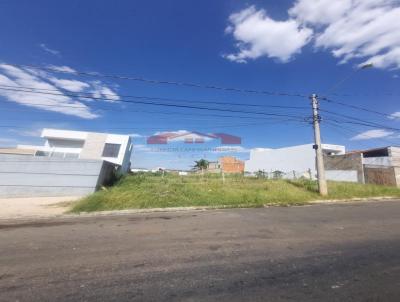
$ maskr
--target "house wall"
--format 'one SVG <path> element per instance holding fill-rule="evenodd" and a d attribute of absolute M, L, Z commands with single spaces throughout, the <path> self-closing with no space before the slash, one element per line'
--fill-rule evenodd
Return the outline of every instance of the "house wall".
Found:
<path fill-rule="evenodd" d="M 392 165 L 396 167 L 400 167 L 400 147 L 389 147 L 389 155 L 391 159 Z"/>
<path fill-rule="evenodd" d="M 121 169 L 120 167 L 121 172 L 125 173 L 129 171 L 130 170 L 131 162 L 131 157 L 133 149 L 133 145 L 130 137 L 128 136 L 124 136 L 122 142 L 121 146 L 121 150 L 118 158 L 120 161 Z M 108 138 L 107 143 L 108 141 L 112 138 Z"/>
<path fill-rule="evenodd" d="M 245 172 L 255 173 L 260 170 L 268 173 L 274 171 L 281 171 L 287 174 L 288 177 L 293 177 L 293 175 L 301 175 L 305 174 L 309 175 L 309 170 L 311 173 L 311 177 L 316 178 L 315 151 L 312 144 L 301 145 L 276 149 L 253 149 L 250 153 L 250 159 L 245 162 Z M 344 153 L 345 149 L 343 146 L 323 144 L 323 148 L 325 153 L 329 152 Z"/>
<path fill-rule="evenodd" d="M 208 167 L 206 171 L 209 173 L 221 173 L 221 170 L 219 162 L 209 162 L 209 163 Z"/>
<path fill-rule="evenodd" d="M 361 183 L 364 183 L 363 158 L 361 153 L 351 153 L 347 154 L 328 156 L 324 156 L 324 162 L 326 173 L 326 177 L 328 180 L 345 181 L 353 181 Z"/>
<path fill-rule="evenodd" d="M 325 176 L 327 180 L 335 181 L 350 182 L 359 182 L 358 179 L 357 171 L 355 170 L 325 170 Z"/>
<path fill-rule="evenodd" d="M 367 166 L 367 164 L 364 168 L 365 174 L 365 182 L 371 184 L 375 184 L 391 186 L 398 186 L 399 183 L 397 182 L 396 175 L 396 168 L 392 167 L 372 166 Z"/>
<path fill-rule="evenodd" d="M 369 157 L 363 158 L 363 164 L 369 165 L 384 166 L 392 166 L 392 162 L 391 157 L 387 156 L 383 156 L 379 157 Z"/>
<path fill-rule="evenodd" d="M 394 171 L 396 180 L 396 183 L 397 187 L 400 187 L 400 168 L 399 166 L 395 166 L 397 167 L 394 167 Z"/>
<path fill-rule="evenodd" d="M 41 135 L 46 141 L 44 146 L 30 146 L 22 145 L 17 147 L 41 151 L 48 152 L 49 156 L 53 155 L 59 157 L 72 157 L 74 156 L 66 156 L 72 154 L 82 159 L 101 159 L 120 166 L 119 172 L 125 173 L 129 171 L 130 167 L 130 161 L 133 147 L 131 143 L 131 138 L 127 135 L 122 135 L 102 133 L 75 131 L 52 129 L 44 129 Z M 106 143 L 115 144 L 120 144 L 120 150 L 117 157 L 102 157 L 104 147 Z"/>
<path fill-rule="evenodd" d="M 250 153 L 250 159 L 245 162 L 245 171 L 248 172 L 254 173 L 260 170 L 267 172 L 270 172 L 278 170 L 287 173 L 292 173 L 292 171 L 303 172 L 311 170 L 313 177 L 315 176 L 315 154 L 311 144 L 277 149 L 253 149 Z"/>
<path fill-rule="evenodd" d="M 244 162 L 235 158 L 236 157 L 221 157 L 219 160 L 219 162 L 223 172 L 228 173 L 243 173 L 244 171 Z"/>
<path fill-rule="evenodd" d="M 129 171 L 130 167 L 130 161 L 132 150 L 132 146 L 130 137 L 126 135 L 107 134 L 99 133 L 88 133 L 84 146 L 81 153 L 80 158 L 102 159 L 109 162 L 120 165 L 120 172 L 125 173 Z M 118 157 L 102 157 L 104 147 L 106 143 L 115 144 L 120 144 L 120 149 Z"/>
<path fill-rule="evenodd" d="M 82 159 L 101 159 L 104 148 L 105 143 L 107 138 L 107 134 L 99 133 L 88 133 L 82 149 L 79 158 Z"/>
<path fill-rule="evenodd" d="M 61 159 L 57 159 L 45 157 L 37 157 L 18 155 L 0 155 L 0 197 L 30 197 L 53 196 L 82 196 L 93 192 L 103 183 L 107 180 L 114 169 L 114 165 L 108 163 L 101 160 Z"/>

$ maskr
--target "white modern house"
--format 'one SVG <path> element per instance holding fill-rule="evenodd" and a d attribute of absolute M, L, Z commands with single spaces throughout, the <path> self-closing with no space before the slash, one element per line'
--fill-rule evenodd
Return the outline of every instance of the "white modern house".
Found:
<path fill-rule="evenodd" d="M 130 168 L 130 161 L 132 150 L 132 145 L 130 135 L 122 135 L 103 133 L 51 129 L 45 128 L 42 132 L 41 137 L 45 139 L 45 143 L 43 146 L 25 145 L 18 145 L 17 148 L 27 150 L 35 150 L 35 156 L 43 156 L 52 158 L 102 160 L 117 165 L 119 172 L 124 173 L 128 172 Z"/>
<path fill-rule="evenodd" d="M 105 186 L 112 185 L 120 174 L 128 173 L 130 166 L 130 160 L 133 147 L 130 136 L 113 134 L 53 129 L 43 129 L 41 136 L 45 141 L 43 145 L 36 146 L 30 145 L 20 145 L 15 148 L 6 148 L 0 149 L 0 197 L 32 197 L 55 196 L 83 196 L 94 192 Z"/>
<path fill-rule="evenodd" d="M 250 159 L 245 162 L 245 172 L 253 174 L 259 171 L 262 171 L 266 173 L 271 173 L 275 171 L 280 171 L 284 173 L 286 178 L 298 177 L 303 176 L 314 178 L 316 177 L 316 171 L 315 150 L 313 148 L 313 144 L 306 144 L 294 146 L 274 149 L 260 148 L 255 148 L 250 151 Z M 340 145 L 322 144 L 323 153 L 326 155 L 339 155 L 345 153 L 345 147 Z"/>

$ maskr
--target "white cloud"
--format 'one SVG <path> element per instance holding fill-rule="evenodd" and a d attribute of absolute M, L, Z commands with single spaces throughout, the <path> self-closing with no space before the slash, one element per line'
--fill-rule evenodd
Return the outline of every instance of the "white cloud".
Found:
<path fill-rule="evenodd" d="M 252 150 L 241 146 L 233 146 L 225 145 L 223 146 L 219 146 L 215 148 L 213 152 L 216 153 L 248 153 Z"/>
<path fill-rule="evenodd" d="M 158 131 L 153 134 L 156 135 L 171 134 L 181 135 L 179 134 L 186 134 L 190 132 L 191 131 L 185 130 L 178 130 L 176 131 Z"/>
<path fill-rule="evenodd" d="M 390 115 L 389 116 L 390 119 L 400 119 L 400 111 L 396 112 L 395 112 Z"/>
<path fill-rule="evenodd" d="M 375 130 L 371 130 L 365 131 L 351 138 L 351 140 L 366 140 L 380 138 L 389 137 L 387 136 L 393 135 L 393 132 L 382 129 L 373 129 Z"/>
<path fill-rule="evenodd" d="M 328 24 L 337 20 L 343 17 L 351 8 L 352 4 L 352 0 L 338 0 L 334 1 L 330 0 L 309 0 L 305 1 L 301 0 L 300 1 L 296 1 L 294 6 L 289 9 L 289 15 L 294 18 L 303 23 L 318 24 Z"/>
<path fill-rule="evenodd" d="M 19 129 L 9 129 L 9 132 L 12 133 L 16 134 L 20 136 L 29 137 L 40 137 L 42 131 L 43 130 L 38 128 L 36 129 L 21 130 Z"/>
<path fill-rule="evenodd" d="M 394 0 L 297 0 L 289 10 L 289 19 L 282 21 L 276 21 L 267 16 L 265 10 L 257 10 L 252 6 L 238 13 L 231 15 L 228 30 L 238 42 L 239 52 L 235 54 L 227 55 L 228 59 L 239 62 L 243 62 L 250 58 L 254 59 L 263 56 L 279 59 L 283 62 L 287 62 L 292 56 L 300 51 L 303 46 L 313 39 L 315 48 L 329 50 L 342 64 L 352 59 L 360 60 L 363 64 L 367 62 L 372 62 L 376 68 L 400 68 L 400 32 L 399 28 L 400 10 L 400 1 Z"/>
<path fill-rule="evenodd" d="M 98 117 L 98 115 L 92 112 L 90 108 L 81 102 L 75 101 L 69 97 L 64 95 L 56 86 L 50 84 L 37 75 L 26 70 L 5 64 L 0 64 L 0 85 L 12 86 L 17 88 L 22 86 L 37 89 L 54 90 L 56 94 L 41 94 L 23 91 L 0 90 L 0 95 L 11 101 L 27 106 L 33 107 L 49 111 L 57 112 L 69 115 L 72 115 L 87 119 L 92 119 Z"/>
<path fill-rule="evenodd" d="M 140 138 L 145 137 L 143 135 L 135 133 L 128 134 L 130 137 L 135 138 Z"/>
<path fill-rule="evenodd" d="M 60 55 L 60 51 L 49 48 L 46 44 L 42 43 L 38 45 L 45 51 L 51 54 L 58 56 Z"/>
<path fill-rule="evenodd" d="M 76 73 L 76 70 L 73 69 L 67 66 L 62 66 L 48 65 L 47 68 L 52 69 L 56 71 L 67 73 Z"/>
<path fill-rule="evenodd" d="M 90 83 L 92 87 L 90 91 L 90 92 L 93 96 L 93 97 L 101 99 L 106 99 L 106 101 L 116 101 L 120 100 L 120 96 L 118 94 L 108 87 L 104 85 L 101 81 L 94 81 Z"/>
<path fill-rule="evenodd" d="M 60 79 L 53 77 L 49 78 L 49 82 L 50 81 L 59 88 L 74 92 L 80 92 L 91 86 L 87 83 L 81 81 L 75 80 Z"/>
<path fill-rule="evenodd" d="M 255 59 L 264 56 L 277 59 L 283 62 L 289 61 L 293 55 L 300 52 L 302 47 L 309 42 L 312 35 L 312 30 L 301 26 L 296 20 L 290 19 L 286 21 L 276 21 L 267 16 L 265 9 L 258 10 L 253 5 L 237 13 L 232 14 L 229 19 L 230 23 L 226 30 L 227 33 L 231 33 L 235 39 L 238 41 L 236 45 L 239 51 L 237 53 L 225 55 L 228 60 L 244 63 L 249 59 Z"/>
<path fill-rule="evenodd" d="M 136 152 L 150 152 L 152 151 L 152 147 L 151 149 L 148 145 L 140 144 L 134 144 L 133 147 L 133 151 Z"/>
<path fill-rule="evenodd" d="M 96 98 L 108 99 L 104 101 L 117 101 L 121 98 L 116 92 L 100 81 L 85 82 L 80 80 L 73 79 L 75 70 L 67 66 L 51 66 L 52 69 L 73 74 L 63 76 L 68 78 L 55 77 L 51 73 L 44 70 L 39 70 L 27 67 L 21 68 L 6 64 L 0 64 L 0 85 L 11 86 L 4 89 L 0 89 L 0 96 L 4 96 L 9 100 L 28 106 L 50 111 L 54 111 L 69 115 L 73 115 L 88 119 L 92 119 L 100 116 L 94 113 L 86 104 L 80 101 L 88 102 L 92 99 L 83 96 L 90 95 Z M 82 96 L 73 97 L 67 92 L 84 93 Z M 19 91 L 6 90 L 11 89 L 14 87 Z"/>

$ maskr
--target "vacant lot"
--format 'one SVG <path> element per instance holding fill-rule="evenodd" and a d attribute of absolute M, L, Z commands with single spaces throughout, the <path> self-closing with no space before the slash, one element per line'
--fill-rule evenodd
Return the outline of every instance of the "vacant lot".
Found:
<path fill-rule="evenodd" d="M 77 202 L 71 211 L 75 212 L 138 208 L 157 208 L 191 206 L 238 207 L 256 207 L 268 204 L 293 205 L 306 203 L 320 198 L 317 192 L 317 186 L 316 182 L 305 180 L 288 181 L 284 180 L 271 180 L 245 177 L 241 176 L 227 176 L 223 182 L 220 175 L 192 175 L 188 176 L 166 175 L 143 175 L 130 175 L 123 178 L 112 187 L 95 193 Z M 329 182 L 329 194 L 327 198 L 344 199 L 359 197 L 388 196 L 400 197 L 400 190 L 396 188 L 371 185 L 365 185 L 349 183 Z"/>

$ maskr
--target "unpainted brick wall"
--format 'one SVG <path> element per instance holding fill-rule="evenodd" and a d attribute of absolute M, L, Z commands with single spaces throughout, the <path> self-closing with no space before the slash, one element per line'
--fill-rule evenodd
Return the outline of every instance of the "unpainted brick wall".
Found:
<path fill-rule="evenodd" d="M 326 170 L 356 170 L 357 174 L 358 182 L 360 183 L 364 183 L 364 175 L 362 159 L 362 153 L 350 153 L 348 154 L 339 155 L 327 156 L 329 155 L 324 156 L 324 162 Z"/>
<path fill-rule="evenodd" d="M 385 185 L 390 186 L 397 186 L 397 184 L 395 172 L 395 168 L 393 167 L 371 167 L 365 166 L 364 169 L 365 173 L 365 177 L 366 183 L 373 184 Z"/>

